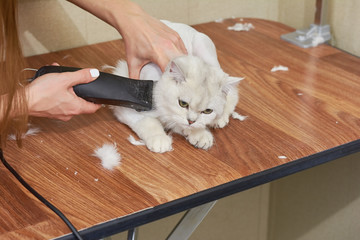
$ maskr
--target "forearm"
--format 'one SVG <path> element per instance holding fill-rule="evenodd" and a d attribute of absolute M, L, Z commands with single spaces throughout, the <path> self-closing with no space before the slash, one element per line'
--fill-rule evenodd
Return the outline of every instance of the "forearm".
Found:
<path fill-rule="evenodd" d="M 125 34 L 127 30 L 122 30 L 128 26 L 129 18 L 141 15 L 145 13 L 140 6 L 133 2 L 129 0 L 105 0 L 101 1 L 97 0 L 67 0 L 74 4 L 91 13 L 100 19 L 104 21 L 118 30 L 121 34 Z"/>
<path fill-rule="evenodd" d="M 150 62 L 157 64 L 164 71 L 169 61 L 175 57 L 186 54 L 186 49 L 178 33 L 168 27 L 162 22 L 148 14 L 137 4 L 129 0 L 67 0 L 73 3 L 96 16 L 116 28 L 123 38 L 125 44 L 126 58 L 128 65 L 130 78 L 139 78 L 140 71 L 144 65 Z"/>

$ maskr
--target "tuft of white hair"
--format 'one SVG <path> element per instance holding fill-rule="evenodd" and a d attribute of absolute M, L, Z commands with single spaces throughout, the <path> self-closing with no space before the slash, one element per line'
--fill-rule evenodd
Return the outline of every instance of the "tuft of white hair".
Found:
<path fill-rule="evenodd" d="M 109 170 L 113 170 L 112 169 L 120 164 L 121 156 L 118 152 L 117 148 L 116 143 L 110 144 L 111 143 L 106 143 L 101 147 L 99 147 L 95 149 L 93 156 L 98 157 L 101 161 L 103 167 Z"/>
<path fill-rule="evenodd" d="M 228 30 L 239 31 L 249 31 L 254 28 L 253 24 L 249 23 L 236 23 L 236 24 L 227 28 Z"/>
<path fill-rule="evenodd" d="M 285 66 L 279 65 L 278 66 L 274 66 L 270 71 L 272 72 L 281 71 L 289 71 L 289 68 Z"/>
<path fill-rule="evenodd" d="M 36 135 L 40 132 L 41 132 L 40 128 L 35 127 L 31 127 L 29 124 L 29 127 L 26 133 L 25 132 L 22 136 L 23 139 L 28 136 L 31 136 Z M 16 140 L 16 138 L 15 134 L 12 134 L 8 135 L 8 140 Z"/>
<path fill-rule="evenodd" d="M 248 116 L 244 116 L 239 114 L 240 113 L 234 112 L 232 114 L 232 118 L 235 119 L 242 121 L 243 121 L 248 118 Z"/>
<path fill-rule="evenodd" d="M 131 135 L 127 138 L 130 143 L 134 145 L 139 146 L 145 145 L 145 142 L 142 140 L 135 140 L 135 138 Z"/>
<path fill-rule="evenodd" d="M 320 36 L 316 36 L 312 41 L 312 46 L 315 47 L 325 42 L 325 41 L 324 37 Z"/>

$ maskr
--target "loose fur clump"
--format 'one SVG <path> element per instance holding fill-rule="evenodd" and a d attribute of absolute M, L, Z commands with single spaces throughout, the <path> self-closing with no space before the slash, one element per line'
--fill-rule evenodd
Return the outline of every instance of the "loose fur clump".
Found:
<path fill-rule="evenodd" d="M 112 169 L 120 164 L 121 156 L 118 152 L 117 149 L 116 143 L 112 144 L 107 143 L 102 146 L 103 147 L 97 147 L 99 148 L 95 149 L 93 156 L 94 156 L 100 159 L 103 167 L 109 170 L 113 170 Z"/>
<path fill-rule="evenodd" d="M 282 71 L 287 71 L 290 69 L 288 67 L 281 65 L 277 65 L 279 66 L 275 66 L 269 71 L 273 72 Z"/>
<path fill-rule="evenodd" d="M 231 115 L 233 119 L 236 119 L 242 121 L 246 120 L 248 117 L 249 116 L 245 116 L 238 114 L 240 113 L 235 112 L 234 111 Z"/>
<path fill-rule="evenodd" d="M 242 78 L 231 77 L 222 70 L 218 61 L 214 44 L 207 36 L 186 25 L 164 21 L 168 26 L 178 32 L 186 47 L 189 55 L 172 59 L 163 74 L 159 67 L 152 63 L 145 65 L 140 72 L 140 79 L 157 81 L 153 90 L 153 110 L 145 112 L 138 112 L 132 109 L 121 107 L 113 107 L 114 114 L 120 122 L 127 124 L 139 137 L 151 151 L 162 153 L 172 150 L 172 137 L 166 132 L 176 133 L 184 136 L 195 148 L 208 149 L 213 145 L 214 139 L 208 127 L 222 128 L 229 123 L 229 116 L 233 113 L 238 100 L 238 94 L 237 85 Z M 128 77 L 128 68 L 125 61 L 119 61 L 112 73 Z"/>
<path fill-rule="evenodd" d="M 28 130 L 23 134 L 21 138 L 23 139 L 27 137 L 27 136 L 31 136 L 36 135 L 40 132 L 41 132 L 40 128 L 35 127 L 31 127 L 30 123 L 29 125 L 28 123 Z M 16 140 L 16 136 L 14 134 L 10 134 L 9 136 L 8 134 L 8 140 Z"/>
<path fill-rule="evenodd" d="M 135 138 L 131 135 L 127 138 L 130 143 L 136 146 L 142 146 L 146 144 L 141 140 L 135 140 Z"/>

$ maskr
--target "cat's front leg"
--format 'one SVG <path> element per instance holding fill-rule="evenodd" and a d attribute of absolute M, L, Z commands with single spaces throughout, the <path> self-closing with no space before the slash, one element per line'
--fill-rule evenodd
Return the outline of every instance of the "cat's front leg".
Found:
<path fill-rule="evenodd" d="M 229 122 L 229 118 L 230 114 L 228 112 L 227 114 L 223 114 L 220 118 L 216 119 L 216 121 L 214 121 L 214 122 L 211 126 L 211 127 L 218 128 L 222 128 L 226 126 Z"/>
<path fill-rule="evenodd" d="M 210 148 L 213 144 L 214 138 L 213 140 L 213 136 L 211 133 L 208 129 L 204 128 L 205 129 L 193 129 L 185 131 L 184 132 L 185 135 L 188 141 L 193 145 L 198 148 L 201 148 L 206 150 Z"/>
<path fill-rule="evenodd" d="M 237 91 L 236 89 L 232 89 L 228 94 L 226 100 L 226 101 L 222 115 L 216 118 L 212 124 L 210 124 L 211 127 L 218 128 L 222 128 L 226 126 L 229 122 L 229 118 L 232 113 L 234 112 L 236 105 L 238 101 L 238 96 Z"/>
<path fill-rule="evenodd" d="M 166 134 L 164 130 L 162 125 L 158 119 L 150 117 L 144 117 L 144 118 L 136 122 L 136 123 L 132 128 L 137 134 L 145 143 L 148 149 L 154 152 L 161 153 L 167 152 L 172 150 L 172 138 Z"/>

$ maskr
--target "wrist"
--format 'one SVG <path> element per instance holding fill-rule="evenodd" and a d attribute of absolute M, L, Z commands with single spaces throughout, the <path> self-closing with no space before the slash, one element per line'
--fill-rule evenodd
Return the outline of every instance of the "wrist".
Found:
<path fill-rule="evenodd" d="M 125 0 L 122 1 L 119 1 L 118 3 L 111 7 L 110 6 L 111 10 L 109 10 L 110 24 L 121 34 L 123 38 L 126 38 L 129 31 L 134 28 L 137 19 L 147 14 L 139 5 L 131 1 Z"/>
<path fill-rule="evenodd" d="M 78 6 L 91 13 L 102 20 L 109 24 L 115 28 L 120 32 L 121 29 L 126 28 L 129 17 L 143 14 L 144 12 L 139 5 L 129 0 L 101 0 L 103 1 L 95 0 L 67 0 Z"/>
<path fill-rule="evenodd" d="M 34 103 L 31 89 L 31 85 L 30 84 L 26 86 L 25 91 L 25 97 L 27 101 L 28 114 L 31 116 L 32 114 L 33 116 L 33 107 Z"/>

